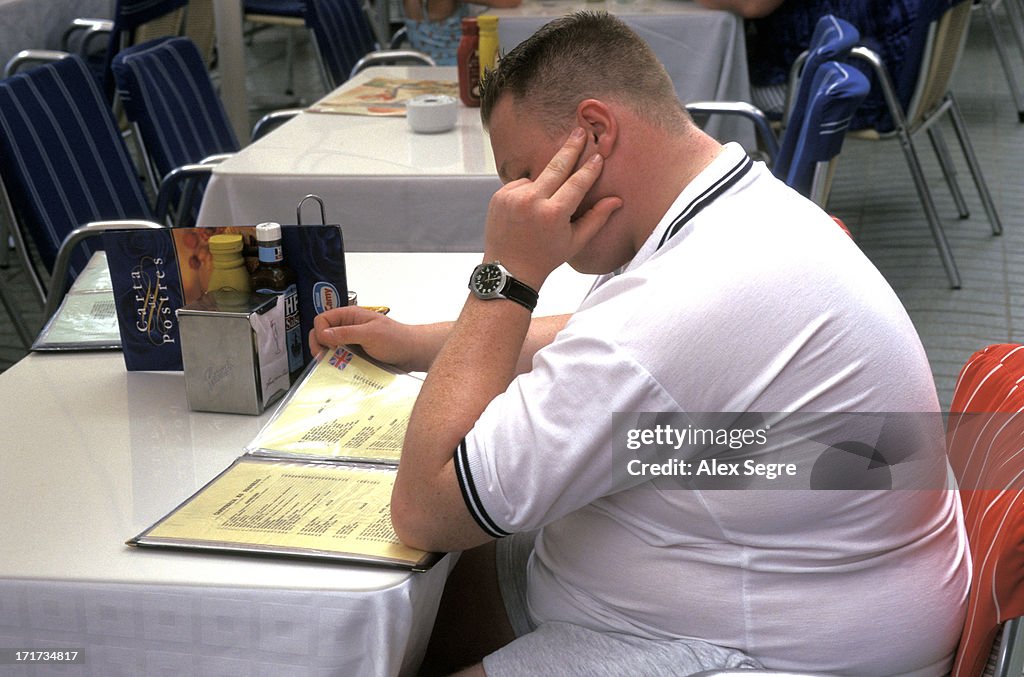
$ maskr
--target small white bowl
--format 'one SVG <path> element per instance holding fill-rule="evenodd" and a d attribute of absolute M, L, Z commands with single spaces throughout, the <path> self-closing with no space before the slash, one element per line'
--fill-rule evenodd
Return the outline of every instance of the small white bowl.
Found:
<path fill-rule="evenodd" d="M 407 117 L 410 128 L 416 133 L 438 133 L 448 131 L 455 127 L 457 118 L 457 102 L 454 97 L 446 95 L 425 94 L 415 97 L 406 103 Z"/>

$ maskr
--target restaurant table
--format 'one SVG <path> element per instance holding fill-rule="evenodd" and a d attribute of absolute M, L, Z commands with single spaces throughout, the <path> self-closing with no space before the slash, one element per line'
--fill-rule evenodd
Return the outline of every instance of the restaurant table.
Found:
<path fill-rule="evenodd" d="M 480 122 L 478 109 L 459 106 L 456 129 L 438 134 L 416 134 L 408 128 L 407 118 L 304 112 L 217 166 L 208 182 L 198 219 L 199 225 L 253 225 L 262 221 L 296 223 L 296 205 L 310 192 L 324 198 L 327 222 L 343 226 L 346 251 L 480 251 L 483 246 L 483 231 L 489 198 L 500 187 L 489 142 Z M 375 77 L 456 81 L 455 67 L 410 66 L 369 68 L 338 89 L 349 89 Z M 308 207 L 304 222 L 320 222 L 315 207 Z"/>
<path fill-rule="evenodd" d="M 0 674 L 37 674 L 13 664 L 13 650 L 62 648 L 80 651 L 83 664 L 37 666 L 68 675 L 382 675 L 413 673 L 423 653 L 446 576 L 454 558 L 447 556 L 426 573 L 275 557 L 131 549 L 124 542 L 152 524 L 239 457 L 270 417 L 189 412 L 181 372 L 126 372 L 120 352 L 33 353 L 0 375 L 2 450 L 0 462 Z M 346 255 L 349 283 L 364 304 L 390 305 L 394 318 L 414 323 L 455 317 L 464 301 L 469 274 L 481 254 L 366 253 Z M 554 273 L 542 291 L 538 312 L 573 311 L 592 281 L 564 267 Z"/>
<path fill-rule="evenodd" d="M 580 0 L 524 0 L 517 8 L 488 8 L 485 13 L 499 17 L 499 38 L 502 51 L 508 51 L 531 35 L 544 24 L 561 15 L 580 10 L 607 11 L 619 17 L 649 44 L 670 75 L 679 98 L 683 103 L 701 100 L 750 101 L 750 89 L 743 20 L 731 12 L 707 9 L 692 0 L 606 0 L 599 2 Z M 754 141 L 752 126 L 736 118 L 723 118 L 709 120 L 704 129 L 719 140 L 739 142 L 752 149 Z"/>
<path fill-rule="evenodd" d="M 110 18 L 113 14 L 114 0 L 0 0 L 0 69 L 19 51 L 25 49 L 59 49 L 61 36 L 73 19 L 81 17 L 92 18 Z"/>

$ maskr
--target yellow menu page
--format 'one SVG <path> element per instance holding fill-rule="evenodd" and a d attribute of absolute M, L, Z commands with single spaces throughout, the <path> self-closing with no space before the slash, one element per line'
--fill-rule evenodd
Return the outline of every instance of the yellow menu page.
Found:
<path fill-rule="evenodd" d="M 413 566 L 424 560 L 428 553 L 405 546 L 398 539 L 391 526 L 389 505 L 394 476 L 393 470 L 335 464 L 323 464 L 242 457 L 203 489 L 136 539 L 138 545 L 175 545 L 258 552 L 342 558 Z"/>
<path fill-rule="evenodd" d="M 398 463 L 411 410 L 422 384 L 421 380 L 408 374 L 390 371 L 344 348 L 338 348 L 323 355 L 294 392 L 280 407 L 272 420 L 247 448 L 252 453 L 282 457 L 335 458 Z"/>

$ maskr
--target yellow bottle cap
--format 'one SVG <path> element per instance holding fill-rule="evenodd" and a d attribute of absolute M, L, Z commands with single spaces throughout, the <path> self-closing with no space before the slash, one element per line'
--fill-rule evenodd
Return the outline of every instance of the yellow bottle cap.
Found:
<path fill-rule="evenodd" d="M 218 234 L 210 237 L 208 243 L 211 253 L 227 253 L 240 252 L 242 249 L 242 238 L 241 234 Z"/>
<path fill-rule="evenodd" d="M 477 19 L 478 26 L 480 30 L 486 30 L 490 29 L 493 30 L 497 29 L 498 21 L 498 16 L 483 14 L 478 16 Z"/>

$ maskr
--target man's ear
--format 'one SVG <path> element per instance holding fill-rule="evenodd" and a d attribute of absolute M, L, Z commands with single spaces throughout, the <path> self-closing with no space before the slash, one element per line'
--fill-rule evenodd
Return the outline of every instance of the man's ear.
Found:
<path fill-rule="evenodd" d="M 577 111 L 577 125 L 586 131 L 588 138 L 588 145 L 593 144 L 596 151 L 606 158 L 612 154 L 615 148 L 618 130 L 617 119 L 613 111 L 602 101 L 595 99 L 585 99 L 578 104 Z"/>

